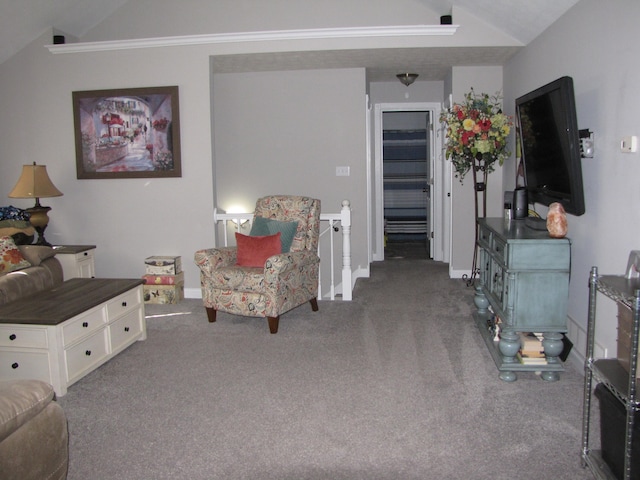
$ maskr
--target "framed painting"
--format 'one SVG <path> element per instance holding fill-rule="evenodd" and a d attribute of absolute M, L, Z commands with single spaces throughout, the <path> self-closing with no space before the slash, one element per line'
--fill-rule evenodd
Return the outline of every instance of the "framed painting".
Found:
<path fill-rule="evenodd" d="M 85 91 L 72 92 L 76 153 L 77 179 L 143 178 L 154 177 L 181 177 L 179 102 L 177 86 Z"/>

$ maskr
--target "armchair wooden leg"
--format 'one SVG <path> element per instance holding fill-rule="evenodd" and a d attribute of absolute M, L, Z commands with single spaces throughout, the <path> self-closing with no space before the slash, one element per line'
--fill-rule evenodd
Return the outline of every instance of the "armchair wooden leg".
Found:
<path fill-rule="evenodd" d="M 216 321 L 216 310 L 210 307 L 206 307 L 206 309 L 208 320 L 211 324 L 212 323 Z"/>
<path fill-rule="evenodd" d="M 314 298 L 310 300 L 311 308 L 312 306 L 312 311 L 317 311 L 319 310 L 317 300 L 317 298 Z"/>
<path fill-rule="evenodd" d="M 268 321 L 269 329 L 271 334 L 276 334 L 278 330 L 279 322 L 279 316 L 277 317 L 267 317 Z"/>

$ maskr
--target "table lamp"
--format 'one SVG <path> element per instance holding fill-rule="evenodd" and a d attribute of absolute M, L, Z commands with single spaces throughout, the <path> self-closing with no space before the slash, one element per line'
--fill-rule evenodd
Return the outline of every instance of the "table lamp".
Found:
<path fill-rule="evenodd" d="M 36 201 L 35 206 L 26 210 L 30 215 L 30 222 L 33 226 L 38 234 L 37 245 L 41 245 L 52 246 L 45 240 L 44 233 L 49 221 L 48 212 L 51 208 L 40 204 L 39 198 L 55 197 L 64 195 L 52 183 L 47 173 L 45 165 L 37 165 L 34 161 L 33 165 L 23 165 L 22 173 L 17 183 L 8 196 L 10 198 L 35 198 Z"/>

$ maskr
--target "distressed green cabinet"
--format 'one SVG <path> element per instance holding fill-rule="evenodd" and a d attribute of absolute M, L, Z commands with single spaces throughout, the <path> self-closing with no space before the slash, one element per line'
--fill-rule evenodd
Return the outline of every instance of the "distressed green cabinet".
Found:
<path fill-rule="evenodd" d="M 558 372 L 563 371 L 562 363 L 558 357 L 563 349 L 562 334 L 567 331 L 567 309 L 570 267 L 570 243 L 568 239 L 552 239 L 546 231 L 535 230 L 526 226 L 524 220 L 505 221 L 501 218 L 480 218 L 478 222 L 478 257 L 479 279 L 477 283 L 475 303 L 478 308 L 474 315 L 484 339 L 500 372 L 500 378 L 506 381 L 516 381 L 516 371 L 542 371 L 542 378 L 549 381 L 559 380 Z M 525 365 L 520 363 L 516 355 L 520 347 L 520 332 L 541 332 L 544 337 L 543 344 L 547 361 L 546 365 Z M 495 334 L 495 316 L 501 319 L 499 340 Z M 488 310 L 489 305 L 494 315 Z"/>

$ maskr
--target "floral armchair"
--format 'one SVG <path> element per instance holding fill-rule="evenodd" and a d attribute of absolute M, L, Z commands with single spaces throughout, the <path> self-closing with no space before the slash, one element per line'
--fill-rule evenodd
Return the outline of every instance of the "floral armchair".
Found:
<path fill-rule="evenodd" d="M 320 200 L 301 196 L 277 195 L 258 199 L 254 213 L 254 228 L 260 220 L 278 224 L 297 222 L 290 247 L 282 245 L 287 250 L 268 257 L 262 266 L 238 266 L 238 247 L 224 247 L 198 250 L 193 257 L 200 270 L 203 302 L 207 312 L 209 322 L 216 322 L 216 311 L 246 316 L 267 318 L 270 332 L 277 333 L 280 315 L 308 301 L 314 312 L 318 310 L 317 300 L 319 273 L 318 243 L 319 239 Z"/>

